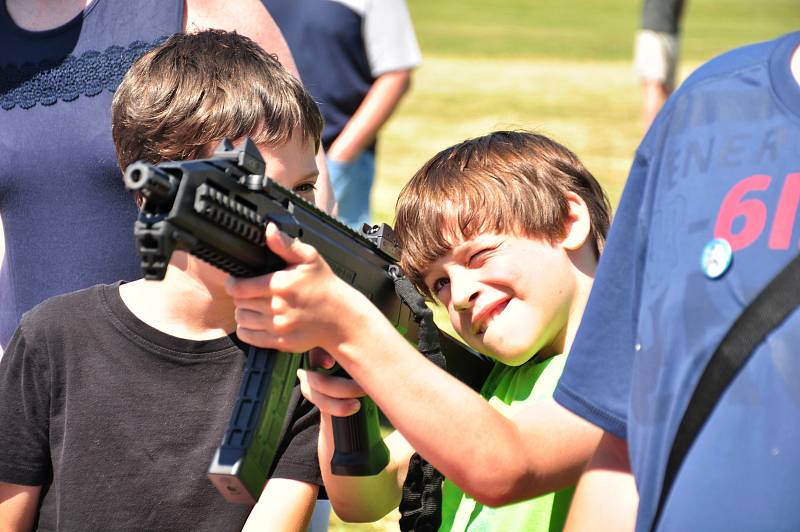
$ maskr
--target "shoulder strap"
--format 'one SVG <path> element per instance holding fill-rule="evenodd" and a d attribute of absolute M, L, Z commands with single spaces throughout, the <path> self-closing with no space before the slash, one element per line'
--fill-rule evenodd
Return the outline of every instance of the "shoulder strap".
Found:
<path fill-rule="evenodd" d="M 800 255 L 798 255 L 767 285 L 745 309 L 728 331 L 707 365 L 688 404 L 671 449 L 659 500 L 652 524 L 652 530 L 656 529 L 672 485 L 684 459 L 699 432 L 715 407 L 720 397 L 755 350 L 772 330 L 779 326 L 800 303 Z"/>
<path fill-rule="evenodd" d="M 434 532 L 439 529 L 441 523 L 443 475 L 416 452 L 410 460 L 405 481 L 402 488 L 402 496 L 399 508 L 401 515 L 398 528 L 403 532 Z M 434 323 L 432 311 L 427 306 L 424 299 L 405 276 L 398 266 L 394 265 L 389 268 L 389 273 L 395 284 L 396 293 L 410 309 L 416 321 L 420 324 L 417 349 L 437 366 L 445 368 L 446 362 L 440 348 L 438 330 Z"/>

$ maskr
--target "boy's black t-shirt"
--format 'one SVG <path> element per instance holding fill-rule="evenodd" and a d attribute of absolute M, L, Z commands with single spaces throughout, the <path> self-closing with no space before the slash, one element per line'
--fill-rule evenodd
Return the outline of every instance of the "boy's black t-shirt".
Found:
<path fill-rule="evenodd" d="M 203 342 L 180 339 L 154 329 L 136 318 L 122 302 L 117 284 L 98 286 L 47 300 L 24 316 L 0 364 L 0 482 L 44 486 L 38 524 L 38 530 L 176 530 L 209 531 L 240 530 L 251 508 L 226 502 L 206 477 L 207 469 L 226 428 L 239 385 L 246 353 L 233 336 Z M 322 484 L 317 458 L 318 410 L 303 399 L 296 386 L 272 476 Z"/>

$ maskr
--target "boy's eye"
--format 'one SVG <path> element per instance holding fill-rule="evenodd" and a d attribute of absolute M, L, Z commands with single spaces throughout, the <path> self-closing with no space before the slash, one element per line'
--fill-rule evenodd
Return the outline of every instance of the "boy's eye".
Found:
<path fill-rule="evenodd" d="M 431 289 L 434 295 L 438 296 L 442 289 L 449 284 L 449 278 L 445 277 L 437 279 L 432 283 Z"/>
<path fill-rule="evenodd" d="M 493 252 L 500 248 L 503 242 L 499 242 L 494 245 L 490 245 L 486 247 L 479 248 L 469 256 L 467 263 L 468 266 L 473 267 L 477 267 L 483 264 L 484 260 L 485 261 L 493 255 Z"/>
<path fill-rule="evenodd" d="M 292 190 L 299 195 L 313 193 L 316 189 L 315 183 L 303 183 L 296 185 Z"/>
<path fill-rule="evenodd" d="M 478 251 L 469 256 L 468 265 L 474 266 L 478 263 L 483 259 L 485 259 L 489 251 L 491 251 L 491 248 L 486 248 Z"/>
<path fill-rule="evenodd" d="M 316 190 L 315 183 L 311 182 L 307 182 L 305 183 L 301 183 L 293 187 L 292 191 L 296 194 L 308 201 L 312 203 L 314 202 L 314 194 Z"/>

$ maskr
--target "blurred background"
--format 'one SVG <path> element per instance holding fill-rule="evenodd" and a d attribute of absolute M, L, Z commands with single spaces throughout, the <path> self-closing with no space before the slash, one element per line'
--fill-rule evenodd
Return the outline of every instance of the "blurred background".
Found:
<path fill-rule="evenodd" d="M 376 181 L 373 196 L 373 221 L 392 223 L 396 195 L 414 172 L 436 152 L 459 141 L 498 129 L 527 128 L 546 134 L 573 150 L 604 186 L 614 207 L 618 202 L 634 152 L 644 133 L 639 82 L 632 67 L 634 37 L 639 26 L 642 6 L 640 0 L 407 0 L 423 54 L 423 64 L 415 71 L 411 90 L 379 136 Z M 678 79 L 682 80 L 700 64 L 725 51 L 744 44 L 770 39 L 800 28 L 800 0 L 687 0 L 683 18 Z M 332 515 L 331 531 L 397 530 L 397 513 L 373 524 L 344 524 Z M 436 318 L 441 328 L 450 329 L 441 312 Z"/>

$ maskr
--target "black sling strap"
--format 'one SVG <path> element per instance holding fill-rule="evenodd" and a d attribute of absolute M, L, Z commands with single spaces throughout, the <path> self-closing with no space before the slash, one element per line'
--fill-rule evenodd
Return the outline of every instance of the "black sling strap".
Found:
<path fill-rule="evenodd" d="M 652 524 L 652 531 L 657 528 L 665 503 L 677 474 L 685 457 L 699 432 L 715 407 L 720 397 L 755 350 L 772 330 L 779 326 L 800 303 L 800 255 L 798 255 L 769 283 L 745 309 L 728 331 L 707 365 L 689 402 L 678 429 L 669 457 L 658 504 Z"/>
<path fill-rule="evenodd" d="M 441 522 L 443 475 L 416 452 L 411 458 L 402 490 L 402 496 L 399 508 L 401 515 L 399 527 L 402 532 L 434 532 L 439 529 Z M 445 369 L 446 362 L 440 348 L 438 330 L 435 325 L 432 312 L 427 306 L 424 299 L 396 265 L 389 268 L 390 275 L 394 281 L 396 293 L 409 308 L 420 326 L 419 331 L 418 350 L 436 365 Z"/>

